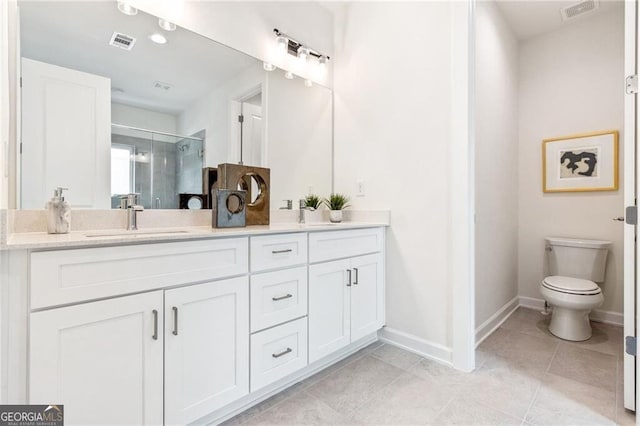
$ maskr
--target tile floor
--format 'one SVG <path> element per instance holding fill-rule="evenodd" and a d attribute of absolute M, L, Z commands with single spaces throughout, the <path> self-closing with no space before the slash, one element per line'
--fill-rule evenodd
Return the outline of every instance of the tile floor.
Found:
<path fill-rule="evenodd" d="M 566 342 L 551 336 L 547 330 L 548 318 L 535 311 L 519 308 L 502 326 L 480 345 L 477 351 L 476 371 L 466 374 L 398 348 L 380 343 L 373 344 L 344 360 L 229 420 L 225 425 L 340 425 L 361 424 L 412 425 L 416 424 L 501 425 L 566 425 L 635 424 L 635 416 L 622 408 L 622 328 L 594 323 L 594 335 L 589 341 L 580 343 Z"/>

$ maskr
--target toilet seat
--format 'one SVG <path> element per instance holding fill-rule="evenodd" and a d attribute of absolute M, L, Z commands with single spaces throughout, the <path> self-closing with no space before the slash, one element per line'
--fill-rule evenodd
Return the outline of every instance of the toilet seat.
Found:
<path fill-rule="evenodd" d="M 549 276 L 544 279 L 542 285 L 550 290 L 573 295 L 594 295 L 602 293 L 600 288 L 594 281 L 562 276 Z"/>

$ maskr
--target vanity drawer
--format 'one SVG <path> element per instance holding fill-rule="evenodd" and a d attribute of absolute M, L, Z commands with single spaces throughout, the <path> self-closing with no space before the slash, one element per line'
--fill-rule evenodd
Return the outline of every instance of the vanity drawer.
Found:
<path fill-rule="evenodd" d="M 111 247 L 106 247 L 30 253 L 31 308 L 35 309 L 132 293 L 171 286 L 211 280 L 248 273 L 248 237 L 240 238 L 205 240 Z"/>
<path fill-rule="evenodd" d="M 281 325 L 277 327 L 251 335 L 251 392 L 258 390 L 306 366 L 307 362 L 307 317 Z"/>
<path fill-rule="evenodd" d="M 307 233 L 294 233 L 288 234 L 251 237 L 251 271 L 253 272 L 279 268 L 299 265 L 307 263 Z"/>
<path fill-rule="evenodd" d="M 378 252 L 382 251 L 384 246 L 384 228 L 367 228 L 365 229 L 334 231 L 318 232 L 309 234 L 309 262 L 314 263 L 343 258 Z"/>
<path fill-rule="evenodd" d="M 307 315 L 307 266 L 259 274 L 251 275 L 251 333 L 270 327 Z"/>

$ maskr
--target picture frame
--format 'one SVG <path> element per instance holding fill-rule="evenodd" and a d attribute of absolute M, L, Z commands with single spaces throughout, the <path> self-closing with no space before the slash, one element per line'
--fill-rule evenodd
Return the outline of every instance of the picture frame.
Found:
<path fill-rule="evenodd" d="M 619 134 L 617 130 L 609 130 L 545 139 L 542 143 L 542 161 L 543 193 L 568 192 L 611 191 L 618 190 L 619 181 L 618 172 L 618 145 Z"/>

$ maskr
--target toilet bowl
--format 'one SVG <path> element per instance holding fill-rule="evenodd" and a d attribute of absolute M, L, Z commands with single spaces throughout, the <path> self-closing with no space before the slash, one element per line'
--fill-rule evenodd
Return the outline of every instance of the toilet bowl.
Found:
<path fill-rule="evenodd" d="M 602 305 L 604 299 L 600 287 L 593 281 L 561 276 L 549 276 L 542 281 L 540 289 L 544 299 L 553 307 L 553 311 L 549 329 L 552 334 L 563 339 L 573 341 L 582 341 L 587 340 L 591 337 L 592 333 L 589 317 L 591 310 Z"/>
<path fill-rule="evenodd" d="M 540 291 L 543 297 L 552 306 L 552 314 L 549 330 L 553 335 L 566 340 L 577 341 L 587 340 L 591 337 L 592 333 L 589 317 L 591 310 L 602 305 L 604 298 L 601 289 L 598 284 L 604 281 L 607 254 L 611 243 L 607 241 L 546 237 L 546 251 L 550 274 L 541 282 Z"/>

